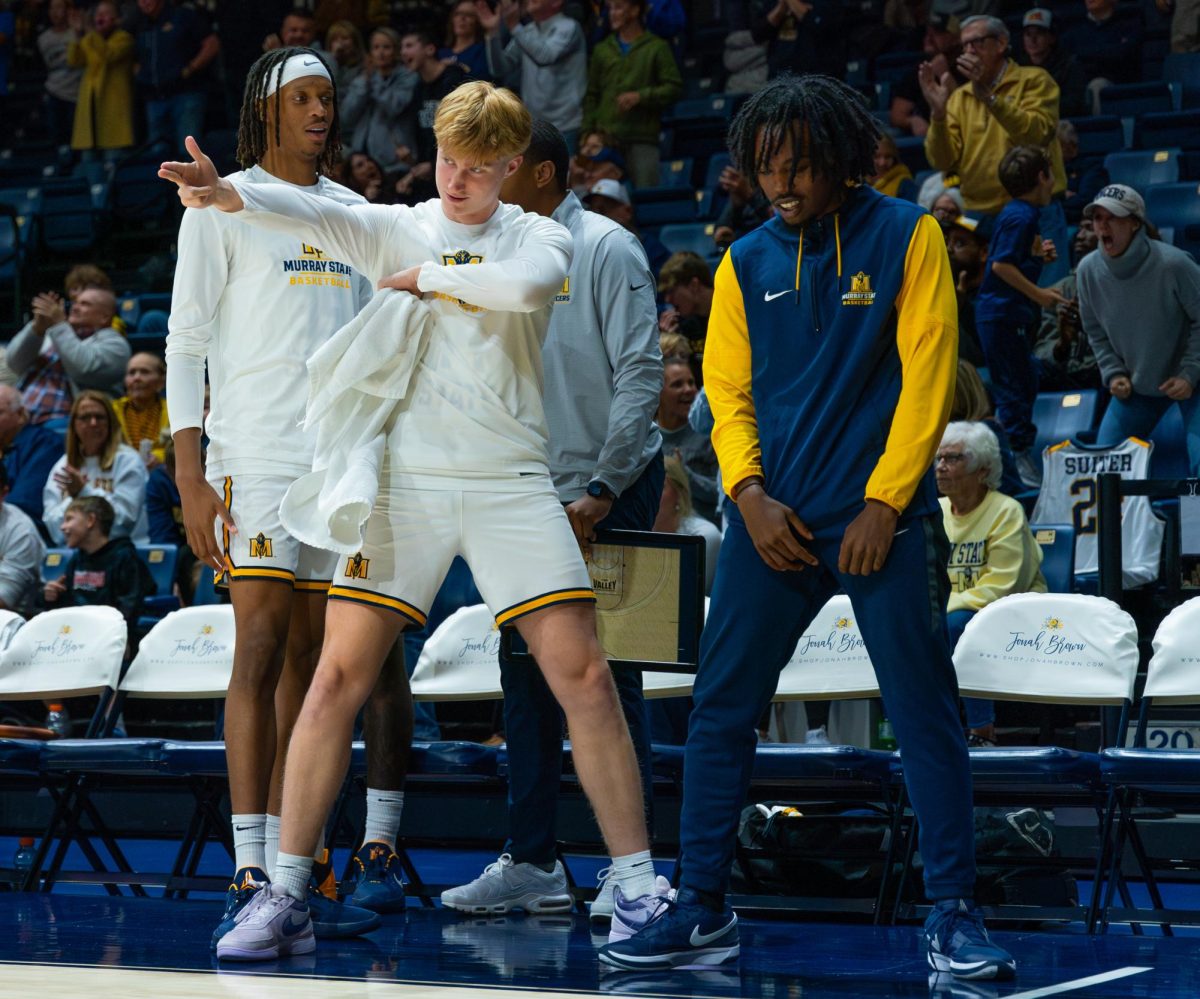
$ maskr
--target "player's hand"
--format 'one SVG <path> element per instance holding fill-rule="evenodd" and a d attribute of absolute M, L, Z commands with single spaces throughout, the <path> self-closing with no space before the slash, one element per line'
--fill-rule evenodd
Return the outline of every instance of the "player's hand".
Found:
<path fill-rule="evenodd" d="M 1129 398 L 1132 393 L 1132 384 L 1130 378 L 1121 374 L 1110 379 L 1109 386 L 1110 393 L 1116 398 L 1123 400 Z"/>
<path fill-rule="evenodd" d="M 1186 378 L 1175 376 L 1163 382 L 1158 389 L 1174 401 L 1184 401 L 1192 397 L 1193 391 L 1193 386 Z"/>
<path fill-rule="evenodd" d="M 607 517 L 614 502 L 610 498 L 585 495 L 566 506 L 565 511 L 579 545 L 585 556 L 589 554 L 591 542 L 595 541 L 595 527 Z"/>
<path fill-rule="evenodd" d="M 635 91 L 628 91 L 618 95 L 616 99 L 617 110 L 623 114 L 627 113 L 637 106 L 640 102 L 640 95 Z"/>
<path fill-rule="evenodd" d="M 180 201 L 185 207 L 198 208 L 216 207 L 225 212 L 240 211 L 244 206 L 241 198 L 232 184 L 220 177 L 211 159 L 203 153 L 193 136 L 186 136 L 185 146 L 192 159 L 191 163 L 172 161 L 162 163 L 157 175 L 176 184 Z"/>
<path fill-rule="evenodd" d="M 893 508 L 884 503 L 874 500 L 867 500 L 864 508 L 846 529 L 839 554 L 838 567 L 839 572 L 854 575 L 869 575 L 882 569 L 891 547 L 895 534 L 895 526 L 899 515 Z"/>
<path fill-rule="evenodd" d="M 422 266 L 418 265 L 398 272 L 383 278 L 377 283 L 377 289 L 381 290 L 387 288 L 395 290 L 408 292 L 419 297 L 422 294 L 416 283 Z"/>
<path fill-rule="evenodd" d="M 801 571 L 806 564 L 816 566 L 818 562 L 815 556 L 801 543 L 801 539 L 812 540 L 812 533 L 792 509 L 770 497 L 760 484 L 754 483 L 743 488 L 738 494 L 737 504 L 756 549 L 763 560 L 771 569 L 778 571 Z"/>
<path fill-rule="evenodd" d="M 237 534 L 237 529 L 231 513 L 213 487 L 204 479 L 177 478 L 177 484 L 180 494 L 187 545 L 200 561 L 222 574 L 226 568 L 224 554 L 217 542 L 214 525 L 219 517 L 230 534 Z"/>
<path fill-rule="evenodd" d="M 87 484 L 87 476 L 77 468 L 67 464 L 53 475 L 54 480 L 61 490 L 73 498 L 77 497 Z"/>

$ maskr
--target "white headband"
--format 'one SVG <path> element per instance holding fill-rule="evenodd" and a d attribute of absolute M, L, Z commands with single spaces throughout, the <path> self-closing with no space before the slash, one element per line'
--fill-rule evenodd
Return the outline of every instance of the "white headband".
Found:
<path fill-rule="evenodd" d="M 271 72 L 268 81 L 268 85 L 265 96 L 269 97 L 279 89 L 302 77 L 315 76 L 322 77 L 332 82 L 330 75 L 321 59 L 311 52 L 305 52 L 290 56 L 285 62 L 281 72 L 277 69 Z"/>

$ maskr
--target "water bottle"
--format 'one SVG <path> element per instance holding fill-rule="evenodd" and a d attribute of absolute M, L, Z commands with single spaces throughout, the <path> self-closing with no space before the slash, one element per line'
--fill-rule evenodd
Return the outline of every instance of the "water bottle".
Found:
<path fill-rule="evenodd" d="M 35 856 L 34 839 L 30 837 L 21 837 L 18 842 L 18 847 L 13 860 L 13 868 L 17 873 L 19 882 L 31 870 Z"/>
<path fill-rule="evenodd" d="M 55 733 L 58 738 L 67 738 L 70 733 L 70 718 L 61 703 L 50 703 L 49 712 L 46 718 L 45 727 Z"/>
<path fill-rule="evenodd" d="M 877 737 L 876 741 L 878 749 L 886 751 L 895 751 L 898 745 L 891 722 L 885 717 L 880 720 L 877 727 Z"/>

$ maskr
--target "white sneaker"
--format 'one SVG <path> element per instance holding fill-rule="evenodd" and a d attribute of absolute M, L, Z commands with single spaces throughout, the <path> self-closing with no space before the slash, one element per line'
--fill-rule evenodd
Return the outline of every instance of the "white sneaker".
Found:
<path fill-rule="evenodd" d="M 828 736 L 825 724 L 817 728 L 807 730 L 805 741 L 806 745 L 828 746 L 832 744 Z"/>
<path fill-rule="evenodd" d="M 672 888 L 667 878 L 660 875 L 655 878 L 653 893 L 628 901 L 614 881 L 613 893 L 614 903 L 608 943 L 615 943 L 629 938 L 642 929 L 648 923 L 659 915 L 669 901 L 673 901 L 676 895 L 676 890 Z"/>
<path fill-rule="evenodd" d="M 531 913 L 566 912 L 572 908 L 573 903 L 562 864 L 556 861 L 553 871 L 545 872 L 535 865 L 526 863 L 514 864 L 510 855 L 504 853 L 477 878 L 467 885 L 447 890 L 440 895 L 443 906 L 470 913 L 481 914 L 504 913 L 515 908 Z"/>
<path fill-rule="evenodd" d="M 611 919 L 614 909 L 614 894 L 616 883 L 613 866 L 611 865 L 600 870 L 597 875 L 598 888 L 595 899 L 588 904 L 590 919 L 596 921 L 605 921 Z"/>
<path fill-rule="evenodd" d="M 234 927 L 221 938 L 215 949 L 219 959 L 247 961 L 272 960 L 290 955 L 311 953 L 316 947 L 308 905 L 294 899 L 275 884 L 269 884 L 258 890 L 248 905 L 237 915 Z"/>

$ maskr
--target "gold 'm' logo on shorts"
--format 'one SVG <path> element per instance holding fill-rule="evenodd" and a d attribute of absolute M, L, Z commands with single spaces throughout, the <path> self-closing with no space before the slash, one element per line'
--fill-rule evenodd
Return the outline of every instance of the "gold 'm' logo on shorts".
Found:
<path fill-rule="evenodd" d="M 347 578 L 368 579 L 369 560 L 362 557 L 361 552 L 348 559 L 346 564 L 345 575 Z"/>
<path fill-rule="evenodd" d="M 249 556 L 252 558 L 269 558 L 273 557 L 273 552 L 272 539 L 267 537 L 260 531 L 257 536 L 249 539 Z"/>

